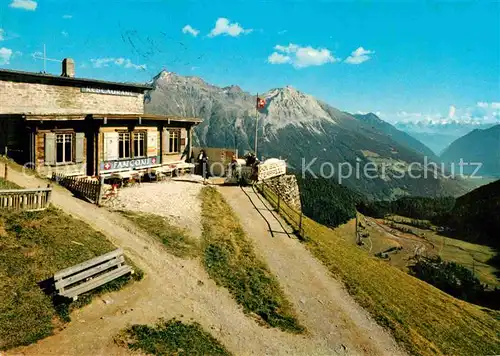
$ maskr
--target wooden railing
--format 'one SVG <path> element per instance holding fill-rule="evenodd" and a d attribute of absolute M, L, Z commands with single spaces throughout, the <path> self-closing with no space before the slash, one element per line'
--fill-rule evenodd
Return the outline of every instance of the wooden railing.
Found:
<path fill-rule="evenodd" d="M 82 177 L 66 176 L 62 174 L 58 173 L 52 173 L 52 180 L 56 182 L 70 191 L 77 196 L 84 198 L 89 201 L 95 204 L 99 205 L 102 193 L 102 183 L 100 180 L 96 180 L 89 177 Z"/>
<path fill-rule="evenodd" d="M 6 209 L 18 211 L 39 211 L 44 210 L 49 206 L 52 189 L 48 186 L 47 188 L 23 189 L 0 190 L 0 209 Z"/>

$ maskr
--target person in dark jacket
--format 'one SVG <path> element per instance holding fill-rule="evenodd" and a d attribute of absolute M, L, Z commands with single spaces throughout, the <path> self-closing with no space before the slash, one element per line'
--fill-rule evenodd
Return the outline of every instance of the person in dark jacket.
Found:
<path fill-rule="evenodd" d="M 209 172 L 209 167 L 208 156 L 207 156 L 205 151 L 201 150 L 198 156 L 197 162 L 200 171 L 200 175 L 202 175 L 204 179 L 204 183 L 207 178 L 208 180 Z"/>

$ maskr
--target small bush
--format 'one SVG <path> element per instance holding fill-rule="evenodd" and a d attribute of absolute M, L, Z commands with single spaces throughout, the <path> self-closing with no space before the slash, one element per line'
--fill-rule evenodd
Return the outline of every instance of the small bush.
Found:
<path fill-rule="evenodd" d="M 118 345 L 125 346 L 134 351 L 141 351 L 153 355 L 191 355 L 195 356 L 200 355 L 230 355 L 230 353 L 220 342 L 208 333 L 204 331 L 200 324 L 196 323 L 187 324 L 175 319 L 167 321 L 161 319 L 155 326 L 139 325 L 134 325 L 121 332 L 121 334 L 115 340 Z"/>

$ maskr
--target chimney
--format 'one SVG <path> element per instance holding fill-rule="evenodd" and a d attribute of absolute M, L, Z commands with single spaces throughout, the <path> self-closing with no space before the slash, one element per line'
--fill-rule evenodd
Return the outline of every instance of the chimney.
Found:
<path fill-rule="evenodd" d="M 62 62 L 62 76 L 74 78 L 75 74 L 75 67 L 74 60 L 70 58 L 64 58 Z"/>

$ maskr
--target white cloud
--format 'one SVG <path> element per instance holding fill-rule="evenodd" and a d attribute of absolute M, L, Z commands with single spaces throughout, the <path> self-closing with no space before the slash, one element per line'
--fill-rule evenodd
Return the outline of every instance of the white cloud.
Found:
<path fill-rule="evenodd" d="M 289 63 L 291 62 L 291 58 L 289 56 L 281 54 L 277 52 L 273 52 L 268 58 L 268 63 L 273 64 L 280 64 Z"/>
<path fill-rule="evenodd" d="M 62 31 L 61 33 L 64 37 L 68 37 L 69 35 L 67 31 Z"/>
<path fill-rule="evenodd" d="M 363 47 L 358 48 L 352 52 L 350 56 L 346 58 L 344 62 L 348 63 L 349 64 L 360 64 L 364 62 L 369 60 L 371 57 L 370 55 L 376 53 L 373 51 L 364 49 Z"/>
<path fill-rule="evenodd" d="M 288 30 L 284 29 L 286 30 L 282 30 L 278 32 L 278 35 L 282 35 L 288 32 Z"/>
<path fill-rule="evenodd" d="M 456 107 L 452 105 L 451 105 L 449 109 L 448 118 L 452 119 L 453 118 L 454 118 L 456 111 Z"/>
<path fill-rule="evenodd" d="M 328 49 L 324 48 L 314 48 L 310 46 L 304 47 L 291 43 L 287 46 L 277 45 L 274 48 L 277 52 L 272 53 L 268 58 L 268 62 L 272 64 L 282 64 L 289 63 L 297 68 L 301 68 L 311 66 L 317 66 L 338 61 Z"/>
<path fill-rule="evenodd" d="M 490 105 L 491 108 L 494 109 L 500 109 L 500 102 L 492 102 Z"/>
<path fill-rule="evenodd" d="M 3 47 L 1 48 L 0 49 L 0 65 L 10 64 L 10 60 L 13 54 L 13 52 L 12 50 L 8 48 Z"/>
<path fill-rule="evenodd" d="M 6 40 L 5 39 L 5 32 L 4 30 L 0 28 L 0 41 Z"/>
<path fill-rule="evenodd" d="M 12 0 L 12 1 L 9 6 L 12 8 L 24 9 L 25 10 L 31 11 L 35 11 L 38 5 L 36 1 L 30 0 Z"/>
<path fill-rule="evenodd" d="M 64 19 L 72 19 L 73 16 L 69 14 L 66 14 L 61 17 Z"/>
<path fill-rule="evenodd" d="M 231 23 L 229 19 L 225 18 L 218 18 L 216 22 L 215 26 L 211 31 L 208 36 L 213 37 L 221 35 L 227 35 L 233 37 L 237 37 L 242 34 L 247 34 L 253 31 L 252 29 L 245 29 L 238 23 Z"/>
<path fill-rule="evenodd" d="M 488 108 L 489 104 L 486 102 L 477 102 L 477 106 L 481 108 Z"/>
<path fill-rule="evenodd" d="M 199 34 L 200 31 L 196 29 L 194 29 L 191 25 L 187 25 L 182 28 L 182 32 L 185 34 L 189 33 L 190 34 L 195 37 Z"/>
<path fill-rule="evenodd" d="M 119 57 L 121 58 L 116 58 L 106 57 L 108 58 L 104 58 L 92 59 L 90 60 L 94 68 L 98 68 L 109 67 L 111 63 L 120 67 L 146 70 L 147 68 L 146 64 L 140 64 L 142 65 L 134 64 L 130 59 Z"/>

